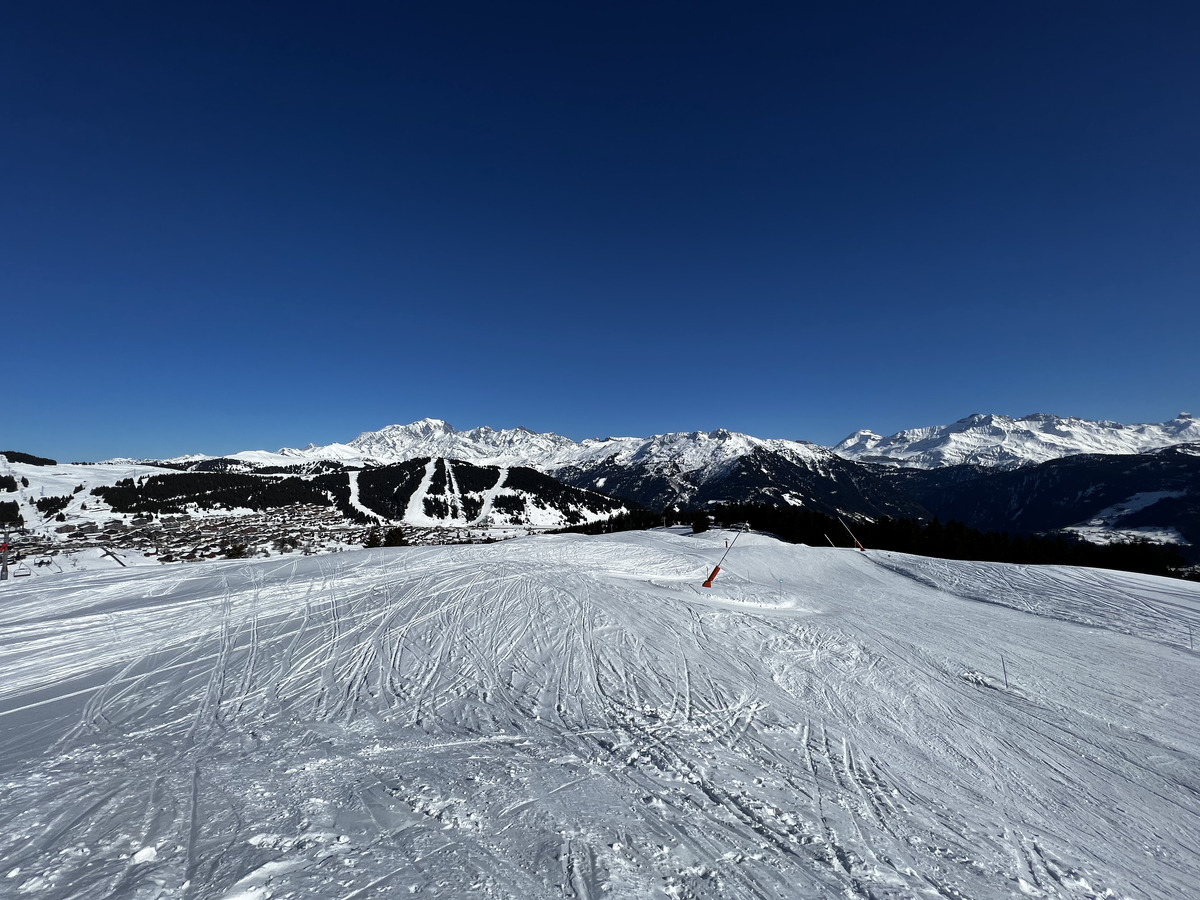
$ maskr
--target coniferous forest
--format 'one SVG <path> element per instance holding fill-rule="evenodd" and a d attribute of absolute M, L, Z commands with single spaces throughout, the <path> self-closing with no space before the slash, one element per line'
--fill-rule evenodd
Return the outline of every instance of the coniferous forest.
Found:
<path fill-rule="evenodd" d="M 640 509 L 610 520 L 571 527 L 563 531 L 590 534 L 685 524 L 697 529 L 697 515 L 710 518 L 723 528 L 745 527 L 772 535 L 790 543 L 824 546 L 853 547 L 855 538 L 868 549 L 886 550 L 940 558 L 1028 564 L 1051 564 L 1096 567 L 1173 577 L 1188 564 L 1178 546 L 1140 541 L 1102 545 L 1064 536 L 1012 535 L 1006 532 L 984 532 L 955 521 L 943 523 L 936 518 L 926 523 L 910 518 L 847 522 L 811 510 L 757 503 L 727 503 L 714 506 L 708 512 L 666 510 L 662 514 Z"/>
<path fill-rule="evenodd" d="M 1012 535 L 1006 532 L 984 532 L 955 521 L 943 523 L 935 518 L 924 524 L 914 519 L 882 519 L 870 522 L 848 523 L 854 535 L 865 547 L 941 558 L 1029 564 L 1055 564 L 1097 567 L 1172 576 L 1173 570 L 1185 567 L 1187 562 L 1177 546 L 1141 541 L 1101 545 L 1066 536 Z M 774 534 L 786 541 L 814 545 L 854 546 L 851 535 L 838 519 L 799 508 L 769 506 L 764 504 L 727 504 L 715 507 L 714 518 L 725 526 L 745 522 L 752 528 Z"/>

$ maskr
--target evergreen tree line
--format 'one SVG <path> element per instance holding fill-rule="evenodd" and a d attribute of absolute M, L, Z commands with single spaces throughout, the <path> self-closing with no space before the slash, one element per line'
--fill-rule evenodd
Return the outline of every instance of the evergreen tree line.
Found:
<path fill-rule="evenodd" d="M 59 496 L 41 497 L 34 500 L 35 507 L 45 518 L 58 513 L 65 509 L 69 504 L 71 500 L 70 494 L 63 496 Z"/>
<path fill-rule="evenodd" d="M 983 532 L 953 520 L 943 523 L 936 518 L 926 523 L 910 518 L 897 519 L 883 518 L 875 521 L 847 523 L 856 538 L 869 548 L 941 558 L 1026 564 L 1052 564 L 1096 567 L 1167 576 L 1175 575 L 1188 564 L 1178 546 L 1138 541 L 1101 545 L 1064 535 L 1012 535 L 1007 532 Z M 751 503 L 734 503 L 717 506 L 712 512 L 716 521 L 727 527 L 744 522 L 755 530 L 771 533 L 786 541 L 814 545 L 854 546 L 850 534 L 840 520 L 807 509 Z"/>
<path fill-rule="evenodd" d="M 912 518 L 896 519 L 885 518 L 870 522 L 847 522 L 854 535 L 867 548 L 940 558 L 1025 564 L 1051 564 L 1093 567 L 1177 577 L 1188 563 L 1177 546 L 1138 541 L 1100 545 L 1063 535 L 1012 535 L 1006 532 L 982 532 L 955 521 L 943 523 L 936 518 L 926 524 Z M 667 509 L 660 514 L 640 508 L 603 521 L 572 526 L 560 532 L 591 534 L 647 529 L 668 525 L 687 524 L 697 533 L 708 529 L 710 518 L 727 529 L 743 524 L 791 543 L 823 546 L 854 547 L 851 535 L 839 519 L 804 508 L 775 506 L 761 503 L 728 503 L 715 506 L 708 512 Z"/>
<path fill-rule="evenodd" d="M 592 510 L 610 512 L 628 505 L 628 501 L 619 500 L 590 490 L 568 486 L 545 474 L 527 467 L 514 467 L 509 470 L 505 488 L 526 493 L 534 504 L 541 508 L 554 507 L 564 513 L 571 524 L 581 524 L 584 516 L 573 507 L 585 503 Z"/>
<path fill-rule="evenodd" d="M 391 519 L 401 519 L 406 512 L 411 499 L 422 480 L 429 458 L 421 458 L 384 467 L 363 469 L 358 476 L 359 500 L 361 504 Z"/>
<path fill-rule="evenodd" d="M 325 493 L 328 499 L 321 505 L 329 505 L 329 498 L 332 498 L 332 504 L 345 516 L 352 521 L 361 524 L 369 524 L 376 520 L 351 504 L 350 499 L 351 494 L 348 474 L 344 472 L 316 476 L 310 483 L 317 489 Z"/>
<path fill-rule="evenodd" d="M 476 520 L 482 512 L 484 503 L 483 497 L 477 494 L 472 494 L 462 493 L 459 497 L 462 509 L 463 518 L 468 522 Z"/>
<path fill-rule="evenodd" d="M 556 530 L 550 533 L 572 533 L 593 535 L 634 530 L 646 530 L 663 525 L 663 515 L 645 509 L 635 508 L 607 519 L 574 525 Z"/>
<path fill-rule="evenodd" d="M 100 496 L 118 513 L 173 513 L 182 511 L 186 504 L 195 504 L 202 508 L 238 507 L 258 510 L 301 504 L 331 506 L 330 496 L 316 483 L 297 478 L 267 479 L 251 475 L 210 472 L 187 472 L 146 478 L 136 483 L 131 479 L 124 479 L 111 486 L 101 486 L 93 489 L 92 494 Z"/>
<path fill-rule="evenodd" d="M 438 458 L 435 463 L 428 491 L 429 494 L 441 496 L 445 494 L 447 490 L 447 481 L 446 460 L 443 458 Z"/>
<path fill-rule="evenodd" d="M 366 535 L 363 546 L 367 548 L 394 547 L 409 546 L 402 528 L 394 527 L 384 530 L 377 527 L 370 530 Z"/>
<path fill-rule="evenodd" d="M 0 524 L 20 526 L 24 525 L 24 519 L 20 512 L 19 504 L 15 501 L 0 501 Z"/>
<path fill-rule="evenodd" d="M 12 450 L 0 451 L 0 456 L 4 457 L 11 463 L 18 463 L 37 466 L 53 466 L 57 465 L 56 460 L 37 456 Z"/>
<path fill-rule="evenodd" d="M 452 462 L 455 481 L 460 492 L 464 494 L 471 493 L 482 493 L 496 486 L 501 470 L 498 466 L 480 466 L 456 460 Z"/>
<path fill-rule="evenodd" d="M 457 514 L 457 505 L 451 508 L 443 497 L 439 496 L 426 496 L 423 500 L 423 507 L 425 515 L 434 519 L 444 520 L 452 517 L 452 512 Z"/>
<path fill-rule="evenodd" d="M 499 495 L 493 498 L 492 507 L 492 513 L 509 516 L 510 523 L 519 524 L 526 511 L 526 505 L 524 497 L 520 495 Z"/>

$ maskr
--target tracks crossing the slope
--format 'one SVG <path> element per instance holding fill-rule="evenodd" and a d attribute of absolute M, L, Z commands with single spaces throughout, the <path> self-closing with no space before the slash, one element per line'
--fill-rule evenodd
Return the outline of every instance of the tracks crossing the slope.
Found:
<path fill-rule="evenodd" d="M 34 648 L 50 627 L 73 652 L 59 661 L 64 694 L 26 712 L 31 694 L 0 695 L 0 717 L 74 707 L 55 745 L 36 729 L 7 748 L 31 765 L 6 769 L 0 787 L 11 820 L 0 826 L 0 875 L 54 900 L 135 892 L 159 882 L 197 899 L 235 891 L 368 899 L 416 889 L 435 896 L 548 897 L 1010 896 L 1024 885 L 1049 897 L 1095 898 L 1122 879 L 1108 860 L 1123 840 L 1157 846 L 1161 859 L 1149 895 L 1165 897 L 1188 877 L 1189 839 L 1156 839 L 1152 815 L 1130 814 L 1140 801 L 1179 822 L 1200 822 L 1200 796 L 1186 733 L 1097 674 L 1087 683 L 1033 685 L 1034 651 L 1021 658 L 1023 686 L 1007 693 L 964 680 L 962 674 L 990 622 L 1046 648 L 1073 628 L 998 605 L 970 603 L 940 588 L 955 576 L 959 593 L 1027 594 L 1057 608 L 1073 602 L 1068 586 L 1047 581 L 1001 583 L 993 572 L 962 567 L 885 571 L 855 557 L 755 548 L 733 564 L 720 593 L 701 597 L 687 580 L 707 570 L 703 543 L 634 536 L 618 540 L 538 539 L 503 547 L 375 551 L 283 563 L 198 567 L 191 579 L 158 572 L 137 604 L 122 598 L 119 579 L 108 593 L 64 586 L 53 626 L 22 613 L 5 634 Z M 1142 717 L 1118 735 L 1099 716 L 1127 704 Z M 1100 670 L 1107 651 L 1073 648 L 1072 671 Z M 779 604 L 778 573 L 809 606 Z M 1098 581 L 1116 605 L 1129 584 Z M 88 667 L 87 647 L 104 648 L 99 668 Z M 1106 616 L 1149 615 L 1134 603 Z M 1096 848 L 1074 841 L 1085 828 Z M 757 577 L 756 552 L 770 577 Z M 1100 814 L 1109 798 L 1120 812 Z"/>

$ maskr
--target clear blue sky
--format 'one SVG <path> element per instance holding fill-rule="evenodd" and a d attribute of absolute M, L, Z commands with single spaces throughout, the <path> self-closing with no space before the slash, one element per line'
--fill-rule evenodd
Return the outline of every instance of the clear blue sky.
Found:
<path fill-rule="evenodd" d="M 570 3 L 96 2 L 8 3 L 0 15 L 0 278 L 8 384 L 0 446 L 70 460 L 304 446 L 433 415 L 461 428 L 523 426 L 579 437 L 719 428 L 830 443 L 863 426 L 885 433 L 985 413 L 1047 412 L 1129 422 L 1161 421 L 1200 403 L 1200 5 L 1193 2 Z"/>

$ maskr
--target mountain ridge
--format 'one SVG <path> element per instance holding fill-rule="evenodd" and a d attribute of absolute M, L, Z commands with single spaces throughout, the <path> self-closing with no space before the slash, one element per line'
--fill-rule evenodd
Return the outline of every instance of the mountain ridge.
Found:
<path fill-rule="evenodd" d="M 995 414 L 973 414 L 950 424 L 902 430 L 886 437 L 865 429 L 852 433 L 830 449 L 842 456 L 856 461 L 928 469 L 970 464 L 991 468 L 1010 469 L 1080 454 L 1124 455 L 1145 453 L 1184 443 L 1200 442 L 1200 420 L 1183 412 L 1164 423 L 1127 425 L 1105 420 L 1089 420 L 1037 412 L 1017 419 Z"/>
<path fill-rule="evenodd" d="M 288 464 L 301 460 L 334 460 L 345 464 L 374 465 L 402 462 L 421 457 L 441 457 L 488 465 L 529 465 L 549 472 L 592 465 L 612 458 L 632 463 L 676 456 L 683 471 L 718 468 L 761 448 L 817 463 L 831 455 L 858 462 L 928 469 L 967 464 L 1006 469 L 1079 454 L 1139 454 L 1183 443 L 1200 442 L 1200 420 L 1185 412 L 1166 422 L 1129 424 L 1036 412 L 1017 418 L 991 413 L 975 413 L 949 424 L 905 429 L 887 436 L 862 428 L 828 448 L 803 440 L 764 438 L 725 429 L 654 434 L 646 437 L 616 436 L 576 440 L 551 432 L 536 432 L 521 426 L 499 430 L 486 425 L 460 431 L 442 419 L 426 418 L 406 425 L 392 424 L 375 431 L 364 431 L 348 442 L 275 450 L 243 450 L 220 458 L 194 453 L 164 461 L 185 464 L 204 459 L 229 458 L 259 465 Z M 133 462 L 124 458 L 108 462 Z"/>

